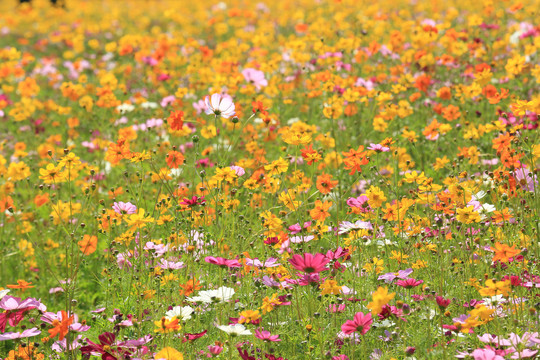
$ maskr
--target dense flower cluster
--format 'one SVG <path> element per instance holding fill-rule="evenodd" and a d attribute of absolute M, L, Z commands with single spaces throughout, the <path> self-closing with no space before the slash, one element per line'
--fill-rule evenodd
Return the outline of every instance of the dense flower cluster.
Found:
<path fill-rule="evenodd" d="M 0 1 L 0 357 L 7 359 L 271 359 L 522 359 L 540 357 L 540 207 L 539 196 L 540 32 L 537 0 L 509 1 L 346 0 L 108 1 L 67 0 L 63 7 L 37 0 L 27 3 Z"/>

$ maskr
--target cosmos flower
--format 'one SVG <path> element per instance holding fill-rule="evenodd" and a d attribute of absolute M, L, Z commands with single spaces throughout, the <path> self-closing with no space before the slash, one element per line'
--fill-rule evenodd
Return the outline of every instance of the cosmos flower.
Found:
<path fill-rule="evenodd" d="M 409 275 L 413 272 L 413 268 L 411 268 L 404 270 L 400 270 L 396 273 L 390 272 L 392 273 L 387 273 L 379 276 L 377 280 L 383 280 L 387 283 L 391 283 L 393 280 L 397 278 L 402 279 L 407 279 Z"/>
<path fill-rule="evenodd" d="M 271 335 L 271 333 L 270 332 L 263 329 L 261 330 L 256 329 L 255 332 L 255 336 L 260 339 L 266 342 L 278 342 L 283 340 L 279 339 L 279 335 Z"/>
<path fill-rule="evenodd" d="M 217 328 L 225 332 L 231 336 L 252 335 L 251 331 L 247 330 L 245 326 L 241 324 L 235 324 L 231 325 L 216 325 Z"/>
<path fill-rule="evenodd" d="M 198 295 L 193 297 L 187 297 L 186 300 L 192 302 L 213 303 L 220 303 L 229 301 L 233 297 L 235 293 L 234 289 L 226 287 L 221 287 L 216 290 L 210 290 L 200 291 Z"/>
<path fill-rule="evenodd" d="M 167 319 L 170 320 L 174 317 L 182 319 L 182 321 L 185 321 L 191 319 L 191 315 L 194 311 L 193 307 L 187 306 L 182 307 L 178 306 L 175 306 L 174 308 L 170 310 L 165 313 Z"/>
<path fill-rule="evenodd" d="M 42 332 L 35 327 L 34 328 L 23 330 L 25 331 L 19 332 L 8 332 L 1 334 L 0 335 L 0 341 L 13 340 L 23 338 L 33 337 L 42 334 L 40 333 Z"/>
<path fill-rule="evenodd" d="M 354 332 L 358 332 L 362 335 L 366 334 L 369 329 L 370 329 L 373 322 L 372 316 L 369 312 L 366 316 L 363 312 L 359 312 L 355 314 L 355 315 L 353 320 L 348 320 L 341 326 L 341 330 L 346 334 L 350 334 Z"/>
<path fill-rule="evenodd" d="M 318 273 L 327 269 L 325 265 L 331 261 L 325 257 L 325 255 L 318 253 L 314 255 L 309 253 L 305 253 L 304 255 L 300 255 L 296 254 L 292 256 L 292 258 L 288 260 L 294 268 L 298 270 L 309 274 L 314 273 Z"/>
<path fill-rule="evenodd" d="M 268 82 L 265 78 L 265 76 L 263 72 L 252 68 L 245 68 L 242 72 L 242 74 L 247 82 L 251 83 L 255 86 L 257 90 L 259 90 L 263 87 L 268 86 Z"/>
<path fill-rule="evenodd" d="M 206 107 L 205 112 L 208 115 L 214 114 L 214 115 L 223 117 L 224 118 L 229 118 L 235 115 L 235 106 L 233 102 L 231 97 L 227 95 L 223 95 L 216 93 L 209 97 L 205 97 L 205 103 Z"/>

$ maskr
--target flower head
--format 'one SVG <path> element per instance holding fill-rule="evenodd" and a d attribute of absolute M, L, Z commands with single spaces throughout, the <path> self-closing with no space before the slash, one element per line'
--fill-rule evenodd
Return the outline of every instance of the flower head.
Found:
<path fill-rule="evenodd" d="M 235 115 L 235 106 L 233 102 L 231 97 L 227 95 L 223 95 L 216 93 L 210 97 L 206 96 L 205 101 L 206 108 L 205 113 L 208 115 L 214 114 L 214 115 L 223 117 L 224 118 L 228 118 Z"/>

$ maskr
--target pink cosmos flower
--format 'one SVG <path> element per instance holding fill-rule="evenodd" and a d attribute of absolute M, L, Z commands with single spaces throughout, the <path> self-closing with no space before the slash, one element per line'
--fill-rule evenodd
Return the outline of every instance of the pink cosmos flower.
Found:
<path fill-rule="evenodd" d="M 234 166 L 230 166 L 231 169 L 235 171 L 236 175 L 240 177 L 241 176 L 245 174 L 245 171 L 243 167 L 232 165 Z"/>
<path fill-rule="evenodd" d="M 370 211 L 371 209 L 369 205 L 368 204 L 368 198 L 366 195 L 362 195 L 356 198 L 349 198 L 347 201 L 347 205 L 351 207 L 359 208 L 361 213 L 365 213 Z"/>
<path fill-rule="evenodd" d="M 193 103 L 192 104 L 198 116 L 202 112 L 206 110 L 206 105 L 203 99 Z"/>
<path fill-rule="evenodd" d="M 206 107 L 205 112 L 208 115 L 214 114 L 214 115 L 223 117 L 224 118 L 228 118 L 235 115 L 235 106 L 232 99 L 229 95 L 223 95 L 218 93 L 214 93 L 211 97 L 205 96 L 205 103 Z"/>
<path fill-rule="evenodd" d="M 304 255 L 300 255 L 294 254 L 289 261 L 294 268 L 298 270 L 309 274 L 314 273 L 318 273 L 322 271 L 326 270 L 326 264 L 331 261 L 325 257 L 325 255 L 318 253 L 314 255 L 309 253 L 305 253 Z"/>
<path fill-rule="evenodd" d="M 223 351 L 223 347 L 222 347 L 218 345 L 209 345 L 208 348 L 209 352 L 213 355 L 218 355 Z"/>
<path fill-rule="evenodd" d="M 400 270 L 396 273 L 387 273 L 379 276 L 377 280 L 385 280 L 386 283 L 391 283 L 393 280 L 397 278 L 402 279 L 407 279 L 409 275 L 413 272 L 413 268 L 411 268 L 404 270 Z"/>
<path fill-rule="evenodd" d="M 129 202 L 126 203 L 122 202 L 114 202 L 113 206 L 112 207 L 115 212 L 120 215 L 129 214 L 135 214 L 137 210 L 137 207 L 133 204 Z"/>
<path fill-rule="evenodd" d="M 31 309 L 40 307 L 41 303 L 37 300 L 33 298 L 28 298 L 22 301 L 20 298 L 7 295 L 0 299 L 0 308 L 7 311 L 12 310 Z"/>
<path fill-rule="evenodd" d="M 475 349 L 471 355 L 473 356 L 474 360 L 504 360 L 504 357 L 501 356 L 496 354 L 494 350 L 490 349 Z"/>
<path fill-rule="evenodd" d="M 389 148 L 384 146 L 380 144 L 377 144 L 371 143 L 367 150 L 370 150 L 380 152 L 387 152 L 390 150 Z"/>
<path fill-rule="evenodd" d="M 11 340 L 13 340 L 23 338 L 33 337 L 38 335 L 42 332 L 35 327 L 33 328 L 24 330 L 23 332 L 8 332 L 1 334 L 0 335 L 0 341 Z"/>
<path fill-rule="evenodd" d="M 354 332 L 358 332 L 362 335 L 366 334 L 370 328 L 373 320 L 370 312 L 366 316 L 363 312 L 359 312 L 355 314 L 355 315 L 353 320 L 348 320 L 341 326 L 341 330 L 346 334 L 350 334 Z"/>
<path fill-rule="evenodd" d="M 175 96 L 171 95 L 162 99 L 162 102 L 161 100 L 160 104 L 162 107 L 166 107 L 171 104 L 175 102 L 176 100 Z"/>
<path fill-rule="evenodd" d="M 268 81 L 265 78 L 265 76 L 263 72 L 252 68 L 247 68 L 242 71 L 242 74 L 247 82 L 253 83 L 257 90 L 260 90 L 261 87 L 264 87 L 268 85 Z"/>

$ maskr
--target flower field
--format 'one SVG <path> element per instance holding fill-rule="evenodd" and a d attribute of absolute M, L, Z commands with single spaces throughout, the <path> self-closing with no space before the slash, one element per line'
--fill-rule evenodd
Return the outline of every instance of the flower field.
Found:
<path fill-rule="evenodd" d="M 166 359 L 323 360 L 458 359 L 492 360 L 540 358 L 540 146 L 538 129 L 540 109 L 540 1 L 314 0 L 160 0 L 66 0 L 64 5 L 38 0 L 27 3 L 0 1 L 0 359 L 19 360 L 50 359 Z"/>

